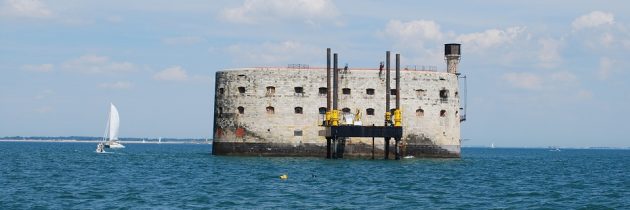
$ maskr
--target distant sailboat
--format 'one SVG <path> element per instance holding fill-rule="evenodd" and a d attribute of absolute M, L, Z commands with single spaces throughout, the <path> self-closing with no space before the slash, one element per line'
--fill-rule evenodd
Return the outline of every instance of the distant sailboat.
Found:
<path fill-rule="evenodd" d="M 112 104 L 111 103 L 110 110 L 108 124 L 107 126 L 106 135 L 103 139 L 106 148 L 111 148 L 115 149 L 124 148 L 126 147 L 120 143 L 119 144 L 118 137 L 120 122 L 119 114 L 117 108 Z M 104 140 L 107 139 L 107 141 Z"/>
<path fill-rule="evenodd" d="M 491 143 L 491 148 L 495 148 L 495 147 L 494 143 Z"/>

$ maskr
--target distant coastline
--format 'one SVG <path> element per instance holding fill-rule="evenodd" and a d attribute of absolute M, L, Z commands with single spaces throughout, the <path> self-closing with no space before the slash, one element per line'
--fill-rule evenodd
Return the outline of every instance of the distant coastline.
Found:
<path fill-rule="evenodd" d="M 102 141 L 101 137 L 70 136 L 64 137 L 31 137 L 13 136 L 11 137 L 0 137 L 0 142 L 41 142 L 64 143 L 97 143 Z M 212 139 L 187 139 L 165 138 L 120 138 L 119 141 L 126 144 L 212 144 Z"/>

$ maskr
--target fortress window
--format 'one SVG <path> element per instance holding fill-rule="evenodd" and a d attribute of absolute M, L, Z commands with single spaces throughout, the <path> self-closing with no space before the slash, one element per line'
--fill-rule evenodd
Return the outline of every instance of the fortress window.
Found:
<path fill-rule="evenodd" d="M 301 130 L 294 130 L 294 136 L 302 136 L 303 135 L 303 131 Z"/>
<path fill-rule="evenodd" d="M 267 86 L 266 89 L 266 95 L 269 96 L 274 95 L 275 93 L 275 87 L 273 86 Z"/>
<path fill-rule="evenodd" d="M 351 113 L 351 112 L 350 108 L 343 108 L 342 110 L 343 114 L 347 114 Z"/>
<path fill-rule="evenodd" d="M 244 114 L 244 107 L 240 106 L 237 108 L 239 114 Z"/>
<path fill-rule="evenodd" d="M 366 89 L 366 94 L 369 95 L 374 95 L 375 94 L 375 90 L 371 88 L 367 88 L 369 89 Z"/>
<path fill-rule="evenodd" d="M 245 87 L 238 87 L 239 94 L 240 93 L 242 94 L 245 93 Z"/>
<path fill-rule="evenodd" d="M 446 117 L 446 110 L 441 110 L 440 113 L 440 117 Z"/>
<path fill-rule="evenodd" d="M 454 94 L 455 97 L 458 98 L 459 98 L 459 95 L 457 90 Z"/>
<path fill-rule="evenodd" d="M 328 92 L 326 87 L 320 87 L 319 90 L 319 95 L 325 95 L 323 96 L 327 95 L 327 91 Z"/>
<path fill-rule="evenodd" d="M 416 92 L 416 94 L 418 98 L 423 98 L 421 97 L 426 96 L 426 90 L 422 89 L 417 89 Z"/>
<path fill-rule="evenodd" d="M 294 109 L 294 113 L 297 114 L 303 114 L 303 108 L 301 107 L 295 107 Z"/>
<path fill-rule="evenodd" d="M 367 109 L 366 110 L 366 114 L 368 115 L 372 115 L 373 117 L 374 113 L 374 109 L 373 108 L 369 108 Z"/>
<path fill-rule="evenodd" d="M 218 95 L 223 95 L 224 93 L 224 88 L 219 88 L 218 93 L 220 94 Z"/>
<path fill-rule="evenodd" d="M 223 112 L 223 108 L 222 107 L 218 107 L 218 112 L 219 116 L 221 116 Z"/>
<path fill-rule="evenodd" d="M 304 87 L 294 87 L 295 95 L 299 96 L 303 96 L 304 95 L 303 88 Z"/>
<path fill-rule="evenodd" d="M 448 101 L 448 90 L 444 89 L 442 89 L 442 91 L 441 89 L 439 93 L 440 99 L 440 101 L 443 103 L 447 103 Z"/>
<path fill-rule="evenodd" d="M 390 95 L 396 95 L 397 93 L 397 89 L 391 89 L 390 91 Z"/>
<path fill-rule="evenodd" d="M 421 117 L 425 116 L 424 115 L 424 110 L 421 108 L 420 108 L 416 110 L 416 116 Z"/>
<path fill-rule="evenodd" d="M 266 110 L 267 114 L 275 114 L 275 110 L 274 107 L 270 106 L 266 107 Z"/>
<path fill-rule="evenodd" d="M 327 108 L 325 107 L 319 107 L 319 114 L 326 114 L 327 110 Z"/>
<path fill-rule="evenodd" d="M 350 95 L 351 93 L 351 89 L 349 88 L 343 88 L 342 91 L 343 94 L 346 95 Z"/>

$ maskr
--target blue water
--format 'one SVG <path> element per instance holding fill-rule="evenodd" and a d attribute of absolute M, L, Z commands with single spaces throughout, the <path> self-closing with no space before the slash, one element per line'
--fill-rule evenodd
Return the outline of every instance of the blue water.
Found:
<path fill-rule="evenodd" d="M 543 149 L 483 149 L 464 148 L 462 159 L 406 159 L 401 161 L 365 160 L 328 160 L 317 158 L 223 157 L 210 155 L 211 145 L 128 144 L 127 148 L 107 154 L 94 153 L 95 143 L 24 143 L 0 142 L 0 209 L 28 209 L 39 208 L 62 209 L 101 209 L 120 208 L 167 209 L 226 208 L 230 209 L 289 208 L 309 209 L 330 208 L 352 209 L 377 208 L 429 209 L 444 208 L 477 209 L 496 208 L 607 209 L 630 209 L 630 150 L 565 150 L 554 152 Z M 279 176 L 286 173 L 289 178 L 282 181 Z"/>

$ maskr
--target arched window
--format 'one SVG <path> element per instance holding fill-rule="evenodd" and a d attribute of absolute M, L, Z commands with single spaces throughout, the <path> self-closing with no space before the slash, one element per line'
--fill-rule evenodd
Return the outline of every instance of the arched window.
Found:
<path fill-rule="evenodd" d="M 266 110 L 267 114 L 275 114 L 275 110 L 274 107 L 270 106 L 266 107 Z"/>
<path fill-rule="evenodd" d="M 351 93 L 351 89 L 349 88 L 343 88 L 342 90 L 342 94 L 346 95 L 350 95 Z"/>
<path fill-rule="evenodd" d="M 294 109 L 294 113 L 297 114 L 303 114 L 303 108 L 301 107 L 295 107 Z"/>
<path fill-rule="evenodd" d="M 369 89 L 366 89 L 366 94 L 369 95 L 374 95 L 375 94 L 375 90 L 371 88 L 367 88 Z"/>
<path fill-rule="evenodd" d="M 446 110 L 441 110 L 440 113 L 440 117 L 446 117 Z"/>
<path fill-rule="evenodd" d="M 239 114 L 244 114 L 244 107 L 240 106 L 237 108 Z"/>
<path fill-rule="evenodd" d="M 319 110 L 319 114 L 326 114 L 327 110 L 327 108 L 325 107 L 319 107 L 318 112 Z"/>
<path fill-rule="evenodd" d="M 240 94 L 244 94 L 246 90 L 245 87 L 238 87 L 238 90 Z"/>
<path fill-rule="evenodd" d="M 270 96 L 275 94 L 275 87 L 273 86 L 267 86 L 266 89 L 266 96 Z"/>
<path fill-rule="evenodd" d="M 347 108 L 343 108 L 342 111 L 345 115 L 346 114 L 351 113 L 351 109 L 346 107 Z"/>
<path fill-rule="evenodd" d="M 420 108 L 416 110 L 416 116 L 421 117 L 425 116 L 424 115 L 424 110 L 421 108 Z"/>
<path fill-rule="evenodd" d="M 373 108 L 369 108 L 367 109 L 366 110 L 366 114 L 368 115 L 372 115 L 373 117 L 374 113 L 374 109 Z"/>

